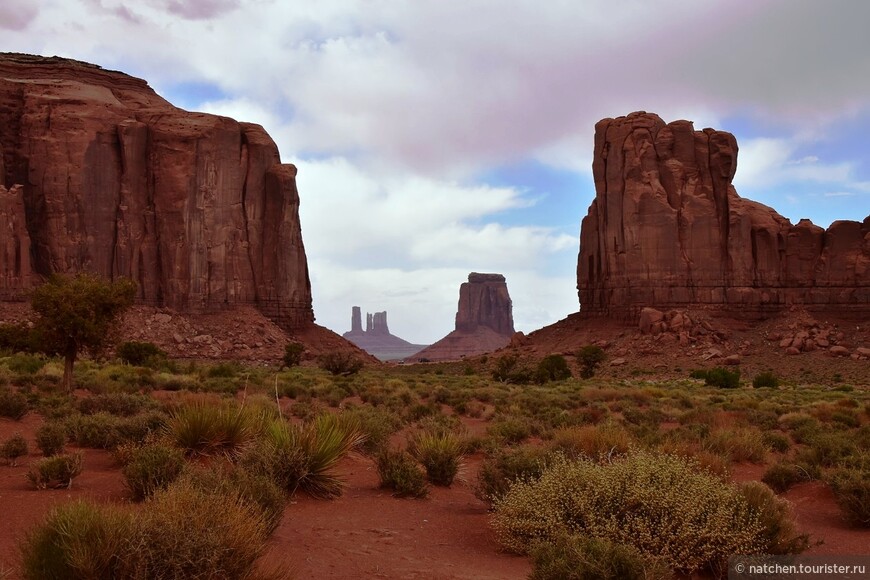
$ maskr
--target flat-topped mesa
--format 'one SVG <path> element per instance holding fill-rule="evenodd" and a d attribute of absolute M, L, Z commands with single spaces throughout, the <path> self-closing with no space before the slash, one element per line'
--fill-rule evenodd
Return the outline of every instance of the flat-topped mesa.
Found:
<path fill-rule="evenodd" d="M 14 233 L 0 241 L 0 299 L 19 299 L 41 278 L 53 273 L 91 272 L 112 279 L 123 276 L 138 282 L 138 303 L 169 307 L 182 312 L 210 311 L 250 303 L 286 330 L 304 328 L 314 322 L 310 286 L 299 218 L 295 166 L 281 163 L 276 145 L 261 126 L 219 116 L 181 111 L 156 94 L 145 81 L 85 63 L 64 59 L 0 53 L 0 187 L 0 229 Z M 20 190 L 21 204 L 7 197 Z"/>
<path fill-rule="evenodd" d="M 472 332 L 479 326 L 485 326 L 500 334 L 509 337 L 514 334 L 514 329 L 512 315 L 512 305 L 504 276 L 500 274 L 492 274 L 470 273 L 467 282 L 461 284 L 459 300 L 455 323 L 455 329 L 461 331 Z"/>
<path fill-rule="evenodd" d="M 704 305 L 742 316 L 763 317 L 794 303 L 815 310 L 865 318 L 870 315 L 870 215 L 863 221 L 836 221 L 826 230 L 802 219 L 796 226 L 767 206 L 739 197 L 731 183 L 737 168 L 737 141 L 730 133 L 708 129 L 695 131 L 690 121 L 677 121 L 667 124 L 654 114 L 639 112 L 615 119 L 605 119 L 596 124 L 593 167 L 596 195 L 582 224 L 577 271 L 581 314 L 636 319 L 644 306 L 665 309 Z"/>

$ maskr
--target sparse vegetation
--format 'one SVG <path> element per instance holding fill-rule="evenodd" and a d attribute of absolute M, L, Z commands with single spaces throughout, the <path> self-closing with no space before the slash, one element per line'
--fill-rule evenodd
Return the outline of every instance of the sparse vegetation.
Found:
<path fill-rule="evenodd" d="M 397 497 L 425 498 L 429 492 L 426 482 L 426 477 L 417 461 L 408 453 L 400 450 L 396 451 L 385 449 L 378 454 L 376 458 L 377 469 L 380 478 L 381 486 L 392 490 Z"/>
<path fill-rule="evenodd" d="M 83 466 L 83 454 L 77 451 L 76 453 L 47 457 L 33 463 L 27 474 L 28 480 L 38 489 L 70 488 L 74 479 L 81 474 Z"/>
<path fill-rule="evenodd" d="M 15 420 L 19 420 L 25 416 L 29 408 L 27 398 L 16 390 L 10 387 L 0 386 L 0 416 Z"/>
<path fill-rule="evenodd" d="M 19 458 L 28 455 L 28 447 L 26 439 L 19 433 L 15 433 L 11 437 L 0 444 L 0 458 L 6 462 L 11 466 L 16 466 Z"/>
<path fill-rule="evenodd" d="M 336 376 L 349 376 L 357 373 L 363 368 L 363 362 L 353 354 L 349 352 L 335 351 L 322 355 L 318 360 L 318 366 L 322 369 Z"/>
<path fill-rule="evenodd" d="M 66 441 L 66 429 L 61 423 L 53 421 L 45 423 L 38 428 L 35 437 L 37 446 L 45 457 L 57 455 L 63 452 Z"/>
<path fill-rule="evenodd" d="M 464 448 L 462 440 L 451 432 L 441 432 L 425 431 L 415 435 L 410 441 L 409 448 L 412 455 L 422 464 L 426 471 L 427 479 L 435 485 L 444 486 L 450 486 L 458 473 L 464 454 Z"/>
<path fill-rule="evenodd" d="M 137 366 L 152 367 L 158 367 L 165 363 L 167 356 L 165 352 L 152 342 L 146 342 L 129 341 L 120 344 L 115 351 L 117 355 L 125 364 Z"/>
<path fill-rule="evenodd" d="M 142 500 L 152 495 L 157 491 L 165 488 L 180 476 L 185 465 L 184 456 L 181 450 L 164 444 L 156 443 L 141 446 L 132 450 L 127 461 L 122 470 L 126 486 L 130 491 L 134 500 Z"/>
<path fill-rule="evenodd" d="M 581 367 L 580 376 L 585 379 L 592 378 L 599 365 L 605 360 L 606 356 L 604 351 L 600 346 L 594 345 L 588 345 L 581 348 L 576 355 L 577 360 Z"/>
<path fill-rule="evenodd" d="M 777 388 L 779 385 L 779 380 L 775 374 L 771 372 L 762 372 L 755 376 L 752 383 L 754 388 Z"/>
<path fill-rule="evenodd" d="M 283 366 L 290 368 L 297 366 L 301 363 L 304 347 L 301 343 L 291 342 L 285 345 L 285 349 L 283 357 Z"/>

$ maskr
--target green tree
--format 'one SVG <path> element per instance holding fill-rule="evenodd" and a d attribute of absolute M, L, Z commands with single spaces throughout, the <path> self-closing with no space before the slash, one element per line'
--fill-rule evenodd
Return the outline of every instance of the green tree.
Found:
<path fill-rule="evenodd" d="M 591 378 L 594 375 L 597 368 L 605 359 L 605 354 L 602 348 L 596 345 L 589 345 L 581 347 L 576 356 L 578 361 L 581 365 L 580 376 L 585 379 Z"/>
<path fill-rule="evenodd" d="M 104 347 L 111 329 L 121 313 L 132 305 L 137 287 L 132 280 L 122 279 L 110 282 L 90 274 L 80 274 L 70 277 L 55 274 L 31 293 L 31 306 L 39 317 L 35 325 L 39 348 L 48 354 L 58 354 L 64 357 L 64 368 L 63 385 L 68 390 L 72 390 L 72 376 L 73 366 L 80 352 L 85 351 L 95 355 Z"/>

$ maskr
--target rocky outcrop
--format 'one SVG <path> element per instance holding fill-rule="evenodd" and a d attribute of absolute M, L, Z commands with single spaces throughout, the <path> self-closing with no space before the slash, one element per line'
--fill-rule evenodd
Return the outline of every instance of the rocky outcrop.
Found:
<path fill-rule="evenodd" d="M 342 336 L 360 348 L 382 361 L 401 360 L 412 356 L 427 346 L 413 344 L 390 333 L 387 323 L 387 312 L 367 313 L 366 331 L 362 331 L 361 320 L 361 308 L 353 305 L 352 312 L 351 331 L 344 333 Z"/>
<path fill-rule="evenodd" d="M 301 328 L 313 323 L 310 286 L 299 220 L 295 166 L 280 163 L 277 147 L 262 127 L 218 116 L 182 111 L 160 97 L 142 80 L 77 61 L 0 53 L 0 219 L 0 298 L 20 297 L 38 279 L 52 273 L 92 272 L 109 278 L 128 277 L 138 282 L 138 303 L 189 312 L 207 312 L 244 304 L 253 305 L 286 330 Z"/>
<path fill-rule="evenodd" d="M 731 183 L 737 168 L 737 142 L 730 133 L 708 129 L 695 131 L 690 121 L 677 121 L 666 124 L 657 115 L 640 112 L 615 119 L 604 119 L 596 125 L 593 167 L 596 195 L 582 224 L 577 273 L 581 314 L 604 315 L 635 320 L 646 305 L 662 310 L 705 304 L 739 316 L 765 317 L 789 305 L 803 305 L 811 311 L 833 312 L 864 319 L 870 316 L 870 216 L 862 221 L 836 221 L 826 230 L 802 219 L 796 226 L 767 206 L 739 197 Z"/>
<path fill-rule="evenodd" d="M 455 330 L 442 339 L 416 354 L 413 358 L 432 361 L 453 360 L 485 353 L 507 346 L 515 333 L 512 315 L 512 305 L 504 276 L 500 274 L 490 274 L 470 273 L 467 281 L 460 286 L 460 295 L 455 324 Z"/>

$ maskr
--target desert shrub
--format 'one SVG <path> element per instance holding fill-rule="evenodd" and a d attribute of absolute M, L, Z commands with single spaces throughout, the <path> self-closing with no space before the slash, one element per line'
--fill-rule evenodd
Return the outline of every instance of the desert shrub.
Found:
<path fill-rule="evenodd" d="M 0 386 L 0 416 L 16 420 L 20 420 L 27 413 L 29 406 L 27 398 L 16 390 L 10 387 Z"/>
<path fill-rule="evenodd" d="M 130 550 L 129 539 L 134 529 L 134 522 L 130 513 L 111 506 L 99 506 L 85 501 L 77 501 L 54 508 L 42 522 L 28 533 L 21 545 L 22 574 L 25 580 L 90 580 L 108 578 L 131 578 L 131 574 L 122 572 L 126 555 Z"/>
<path fill-rule="evenodd" d="M 102 412 L 117 416 L 129 417 L 144 411 L 155 409 L 158 405 L 154 399 L 146 395 L 123 393 L 105 393 L 83 398 L 76 401 L 76 407 L 82 414 L 89 415 Z"/>
<path fill-rule="evenodd" d="M 423 498 L 427 496 L 429 492 L 426 481 L 426 477 L 419 464 L 411 455 L 404 451 L 384 449 L 376 456 L 376 463 L 381 487 L 391 489 L 396 497 L 406 497 Z"/>
<path fill-rule="evenodd" d="M 765 445 L 772 450 L 781 453 L 787 452 L 791 447 L 791 442 L 789 438 L 782 433 L 771 431 L 767 431 L 762 434 L 762 440 Z"/>
<path fill-rule="evenodd" d="M 834 471 L 826 478 L 833 492 L 838 505 L 846 520 L 853 525 L 866 528 L 870 526 L 870 470 L 866 465 L 861 468 L 843 468 Z"/>
<path fill-rule="evenodd" d="M 508 445 L 517 444 L 531 436 L 532 432 L 531 426 L 527 420 L 521 418 L 509 417 L 503 417 L 489 425 L 487 429 L 487 434 L 501 442 Z"/>
<path fill-rule="evenodd" d="M 211 366 L 206 370 L 205 375 L 206 378 L 215 379 L 231 379 L 236 377 L 243 371 L 242 366 L 237 362 L 232 361 L 228 362 L 224 362 Z"/>
<path fill-rule="evenodd" d="M 156 492 L 139 514 L 137 525 L 137 549 L 127 555 L 129 566 L 135 570 L 134 578 L 179 578 L 204 580 L 214 578 L 251 578 L 256 562 L 266 547 L 268 524 L 264 515 L 237 494 L 227 493 L 211 493 L 186 482 L 179 481 L 165 490 Z"/>
<path fill-rule="evenodd" d="M 779 380 L 773 372 L 762 372 L 755 376 L 752 383 L 754 388 L 777 388 L 779 385 Z"/>
<path fill-rule="evenodd" d="M 721 455 L 734 462 L 750 461 L 756 463 L 760 463 L 764 461 L 767 449 L 761 431 L 753 427 L 735 427 L 737 428 L 720 429 L 713 431 L 704 443 L 704 447 L 709 450 Z"/>
<path fill-rule="evenodd" d="M 806 473 L 797 464 L 785 462 L 780 462 L 770 466 L 762 476 L 761 481 L 766 484 L 777 493 L 782 493 L 786 491 L 796 484 L 809 479 Z"/>
<path fill-rule="evenodd" d="M 788 429 L 794 431 L 804 428 L 816 428 L 819 424 L 818 420 L 805 412 L 792 412 L 790 413 L 785 413 L 779 417 L 779 424 Z"/>
<path fill-rule="evenodd" d="M 491 371 L 491 375 L 494 380 L 501 382 L 508 382 L 518 362 L 518 356 L 511 354 L 505 354 L 497 359 Z"/>
<path fill-rule="evenodd" d="M 75 415 L 68 418 L 65 422 L 68 436 L 73 441 L 82 447 L 104 449 L 113 449 L 121 440 L 119 429 L 120 419 L 106 413 L 97 413 L 92 415 Z"/>
<path fill-rule="evenodd" d="M 401 428 L 402 424 L 401 418 L 392 412 L 378 408 L 370 407 L 358 407 L 344 410 L 339 416 L 344 420 L 349 420 L 358 424 L 361 432 L 365 435 L 365 439 L 361 445 L 361 450 L 369 454 L 376 454 L 387 445 L 390 436 Z"/>
<path fill-rule="evenodd" d="M 77 453 L 47 457 L 32 463 L 27 475 L 28 480 L 38 489 L 71 487 L 73 479 L 81 473 L 83 465 L 83 453 Z"/>
<path fill-rule="evenodd" d="M 762 528 L 761 534 L 762 542 L 761 552 L 765 554 L 781 555 L 801 553 L 809 547 L 809 536 L 798 533 L 788 502 L 775 496 L 772 490 L 762 483 L 754 481 L 740 483 L 739 490 L 750 507 L 751 512 L 755 513 Z"/>
<path fill-rule="evenodd" d="M 66 428 L 59 422 L 53 421 L 49 421 L 40 426 L 37 430 L 35 436 L 36 444 L 44 456 L 48 457 L 62 453 L 66 442 Z"/>
<path fill-rule="evenodd" d="M 739 388 L 740 374 L 739 370 L 732 371 L 722 367 L 714 367 L 706 372 L 704 379 L 706 385 L 722 388 Z"/>
<path fill-rule="evenodd" d="M 34 332 L 24 324 L 11 324 L 5 323 L 0 325 L 0 351 L 6 351 L 14 353 L 21 352 L 31 352 L 35 350 L 34 346 Z"/>
<path fill-rule="evenodd" d="M 28 447 L 27 442 L 20 433 L 15 433 L 0 445 L 0 459 L 4 460 L 11 466 L 17 465 L 18 458 L 28 455 Z"/>
<path fill-rule="evenodd" d="M 362 443 L 364 438 L 358 425 L 347 419 L 341 419 L 333 415 L 325 414 L 304 425 L 295 425 L 279 420 L 268 422 L 265 440 L 244 456 L 241 463 L 254 472 L 268 475 L 283 489 L 292 493 L 299 487 L 314 497 L 328 499 L 341 495 L 345 482 L 334 472 L 338 461 Z"/>
<path fill-rule="evenodd" d="M 457 474 L 464 455 L 464 445 L 462 440 L 457 436 L 451 433 L 442 432 L 442 433 L 424 431 L 416 434 L 412 438 L 409 445 L 409 451 L 425 468 L 428 480 L 435 485 L 444 486 L 450 486 Z"/>
<path fill-rule="evenodd" d="M 141 446 L 132 451 L 126 464 L 122 470 L 126 486 L 130 491 L 134 500 L 142 500 L 150 496 L 157 490 L 164 489 L 179 477 L 185 465 L 183 452 L 179 449 L 162 444 L 155 443 Z"/>
<path fill-rule="evenodd" d="M 200 402 L 190 405 L 181 407 L 171 413 L 167 426 L 167 433 L 174 443 L 190 454 L 240 453 L 257 435 L 262 418 L 246 407 L 227 404 L 212 404 Z"/>
<path fill-rule="evenodd" d="M 502 449 L 485 458 L 478 473 L 478 480 L 474 490 L 476 496 L 480 499 L 491 504 L 502 496 L 514 481 L 521 479 L 527 482 L 540 476 L 546 466 L 550 451 L 537 447 L 521 446 L 521 447 Z"/>
<path fill-rule="evenodd" d="M 19 353 L 9 357 L 6 362 L 6 366 L 14 373 L 21 375 L 33 375 L 44 367 L 47 361 L 44 357 L 30 354 Z"/>
<path fill-rule="evenodd" d="M 318 360 L 318 366 L 333 375 L 349 376 L 357 373 L 363 368 L 363 361 L 356 357 L 353 353 L 349 352 L 334 351 L 320 356 Z"/>
<path fill-rule="evenodd" d="M 858 449 L 853 437 L 848 433 L 833 431 L 817 432 L 808 438 L 808 447 L 799 450 L 796 456 L 799 461 L 823 467 L 833 467 L 848 463 L 850 459 L 858 454 Z"/>
<path fill-rule="evenodd" d="M 708 370 L 704 369 L 695 369 L 690 372 L 690 378 L 698 380 L 706 380 Z"/>
<path fill-rule="evenodd" d="M 646 556 L 632 546 L 612 542 L 605 539 L 579 535 L 559 534 L 553 540 L 536 543 L 530 550 L 533 568 L 528 580 L 629 580 L 666 579 L 674 577 L 672 571 L 660 560 Z"/>
<path fill-rule="evenodd" d="M 116 349 L 116 353 L 123 363 L 135 366 L 158 367 L 165 363 L 167 354 L 155 344 L 150 342 L 127 341 L 120 344 Z"/>
<path fill-rule="evenodd" d="M 556 354 L 552 354 L 543 358 L 539 363 L 535 374 L 536 378 L 539 383 L 545 383 L 549 381 L 560 381 L 571 377 L 571 372 L 565 359 L 562 355 Z"/>
<path fill-rule="evenodd" d="M 282 361 L 284 366 L 289 368 L 290 367 L 299 366 L 301 362 L 304 349 L 304 345 L 296 342 L 291 342 L 286 344 Z"/>
<path fill-rule="evenodd" d="M 576 355 L 577 360 L 581 367 L 580 376 L 585 379 L 593 377 L 598 367 L 605 359 L 605 355 L 604 351 L 600 346 L 594 345 L 586 345 L 579 350 Z"/>
<path fill-rule="evenodd" d="M 500 543 L 509 550 L 522 553 L 536 540 L 550 541 L 560 533 L 584 534 L 634 546 L 643 554 L 660 557 L 672 568 L 686 575 L 702 569 L 723 570 L 728 557 L 734 554 L 753 554 L 766 549 L 765 530 L 758 521 L 758 515 L 747 502 L 738 488 L 699 470 L 691 460 L 638 450 L 612 463 L 598 464 L 588 460 L 555 459 L 537 480 L 516 482 L 495 505 L 493 524 Z"/>
<path fill-rule="evenodd" d="M 597 425 L 576 426 L 561 428 L 554 431 L 551 445 L 554 450 L 559 451 L 572 458 L 583 456 L 593 459 L 598 459 L 601 455 L 609 458 L 627 453 L 633 441 L 629 432 L 616 423 L 607 422 Z"/>

